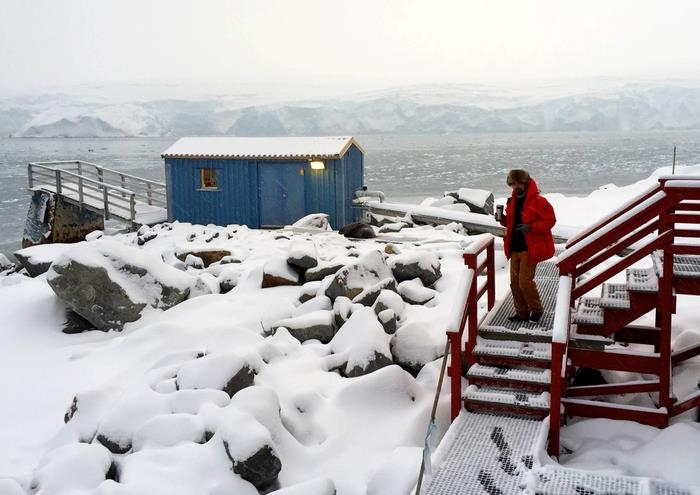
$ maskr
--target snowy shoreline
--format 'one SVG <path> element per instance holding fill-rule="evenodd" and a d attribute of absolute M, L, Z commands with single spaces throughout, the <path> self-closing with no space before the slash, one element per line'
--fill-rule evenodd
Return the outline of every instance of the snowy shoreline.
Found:
<path fill-rule="evenodd" d="M 119 332 L 90 331 L 71 335 L 61 333 L 65 309 L 42 275 L 33 279 L 17 273 L 0 278 L 0 312 L 3 316 L 0 385 L 4 405 L 0 412 L 0 493 L 33 493 L 36 487 L 51 493 L 149 494 L 230 493 L 255 494 L 259 491 L 231 470 L 230 456 L 249 454 L 260 441 L 271 443 L 282 465 L 275 488 L 298 493 L 379 494 L 409 493 L 416 479 L 445 337 L 457 293 L 462 266 L 461 251 L 471 239 L 453 230 L 414 226 L 393 234 L 392 256 L 437 257 L 442 275 L 430 287 L 409 287 L 411 297 L 421 297 L 421 289 L 432 291 L 425 303 L 391 307 L 400 317 L 395 335 L 373 327 L 375 316 L 358 307 L 329 343 L 296 340 L 286 327 L 269 336 L 275 322 L 314 313 L 319 307 L 303 307 L 299 296 L 318 286 L 291 285 L 261 288 L 265 269 L 272 260 L 286 259 L 295 240 L 312 242 L 320 260 L 328 263 L 343 258 L 347 262 L 387 250 L 387 242 L 349 240 L 331 231 L 301 234 L 290 231 L 258 231 L 240 227 L 201 226 L 177 223 L 137 249 L 136 234 L 115 235 L 109 241 L 154 256 L 189 248 L 218 247 L 236 254 L 234 289 L 192 298 L 166 311 L 151 308 Z M 689 485 L 700 485 L 700 464 L 695 447 L 700 440 L 700 427 L 689 412 L 664 431 L 632 423 L 603 420 L 574 421 L 562 430 L 562 445 L 572 453 L 560 459 L 566 467 L 627 475 L 659 478 Z M 670 170 L 665 167 L 643 181 L 625 187 L 607 186 L 582 199 L 548 193 L 561 225 L 583 227 L 649 187 Z M 367 348 L 385 353 L 400 334 L 401 352 L 425 363 L 414 376 L 395 364 L 355 377 L 335 371 L 343 359 L 365 362 Z M 255 383 L 229 397 L 212 380 L 229 363 L 244 356 L 255 370 Z M 700 339 L 700 315 L 691 297 L 679 297 L 673 337 L 681 345 Z M 700 376 L 699 358 L 684 363 L 675 383 L 679 395 L 691 394 Z M 131 451 L 113 454 L 98 443 L 82 443 L 107 430 L 129 437 Z M 449 425 L 449 385 L 442 385 L 434 443 L 443 436 Z M 501 240 L 497 238 L 497 299 L 507 291 L 507 270 Z M 54 260 L 75 248 L 64 246 L 43 246 L 41 256 Z M 64 413 L 78 396 L 78 412 L 64 424 Z M 204 270 L 185 263 L 179 268 L 195 277 Z M 700 166 L 679 168 L 678 174 L 700 175 Z"/>

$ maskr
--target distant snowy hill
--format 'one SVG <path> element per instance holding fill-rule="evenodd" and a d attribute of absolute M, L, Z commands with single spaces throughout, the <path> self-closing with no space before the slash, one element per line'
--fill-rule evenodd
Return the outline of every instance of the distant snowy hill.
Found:
<path fill-rule="evenodd" d="M 402 134 L 449 134 L 485 132 L 596 131 L 670 129 L 700 129 L 700 84 L 672 85 L 647 85 L 560 91 L 553 87 L 526 91 L 475 85 L 443 85 L 417 86 L 357 94 L 329 99 L 295 99 L 291 97 L 262 97 L 258 94 L 209 95 L 193 99 L 167 97 L 118 101 L 101 96 L 47 95 L 38 98 L 9 98 L 0 100 L 0 134 L 21 137 L 95 137 L 193 135 L 291 135 L 387 133 Z"/>

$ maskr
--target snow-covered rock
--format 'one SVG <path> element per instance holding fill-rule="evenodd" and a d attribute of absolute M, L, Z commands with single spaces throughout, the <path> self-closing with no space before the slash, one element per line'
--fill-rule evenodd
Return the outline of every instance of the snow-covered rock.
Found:
<path fill-rule="evenodd" d="M 299 273 L 287 263 L 287 258 L 276 257 L 271 259 L 266 262 L 263 268 L 262 288 L 276 287 L 282 285 L 297 285 L 299 282 Z"/>
<path fill-rule="evenodd" d="M 296 229 L 301 229 L 311 231 L 317 230 L 318 231 L 326 231 L 331 230 L 329 219 L 329 215 L 324 213 L 313 213 L 305 216 L 293 223 L 292 227 Z"/>
<path fill-rule="evenodd" d="M 272 326 L 273 332 L 282 327 L 287 329 L 290 334 L 302 342 L 312 339 L 316 339 L 323 343 L 329 342 L 334 336 L 336 331 L 335 316 L 332 310 L 319 309 L 293 317 L 276 321 Z"/>
<path fill-rule="evenodd" d="M 398 292 L 404 300 L 410 304 L 415 304 L 420 305 L 425 304 L 433 299 L 438 294 L 435 290 L 425 287 L 419 277 L 414 279 L 408 280 L 401 282 L 398 286 Z"/>
<path fill-rule="evenodd" d="M 13 254 L 30 276 L 36 277 L 46 272 L 49 268 L 51 264 L 65 252 L 75 246 L 74 244 L 53 243 L 51 244 L 42 244 L 29 247 L 16 251 Z M 0 272 L 4 271 L 2 259 L 0 259 Z"/>
<path fill-rule="evenodd" d="M 101 444 L 74 443 L 59 447 L 49 452 L 40 462 L 36 470 L 34 482 L 39 493 L 62 495 L 93 492 L 101 483 L 105 481 L 113 468 L 113 461 L 110 452 Z M 0 492 L 5 493 L 0 485 Z"/>
<path fill-rule="evenodd" d="M 339 354 L 345 361 L 341 371 L 344 375 L 349 377 L 358 376 L 370 373 L 393 363 L 387 336 L 372 309 L 364 307 L 355 311 L 337 333 L 329 345 L 335 354 Z"/>
<path fill-rule="evenodd" d="M 391 341 L 391 351 L 394 358 L 403 368 L 409 370 L 412 374 L 416 374 L 427 363 L 436 359 L 441 356 L 444 349 L 445 341 L 445 336 L 444 332 L 436 331 L 433 323 L 425 321 L 414 321 L 405 324 L 398 329 Z"/>
<path fill-rule="evenodd" d="M 445 192 L 445 196 L 450 196 L 454 198 L 459 202 L 467 205 L 470 211 L 487 215 L 493 215 L 494 211 L 494 197 L 491 192 L 479 189 L 461 188 L 456 191 L 450 192 Z"/>
<path fill-rule="evenodd" d="M 326 291 L 326 295 L 333 299 L 339 296 L 345 296 L 352 299 L 366 289 L 380 283 L 385 280 L 393 277 L 392 273 L 387 264 L 382 254 L 378 251 L 372 251 L 362 256 L 354 263 L 345 267 L 336 274 Z"/>
<path fill-rule="evenodd" d="M 184 364 L 177 372 L 177 381 L 178 389 L 205 389 L 210 388 L 224 391 L 231 397 L 241 389 L 253 385 L 256 372 L 262 364 L 260 357 L 251 353 L 244 355 L 233 353 L 223 353 L 219 354 L 211 354 Z"/>
<path fill-rule="evenodd" d="M 122 330 L 125 325 L 140 318 L 145 307 L 164 310 L 173 307 L 187 297 L 194 283 L 192 277 L 164 263 L 161 258 L 134 248 L 109 241 L 96 241 L 78 245 L 64 252 L 51 266 L 48 272 L 47 281 L 58 297 L 76 312 L 101 330 Z"/>
<path fill-rule="evenodd" d="M 318 265 L 318 256 L 316 248 L 314 244 L 311 240 L 305 240 L 298 239 L 292 241 L 289 248 L 287 262 L 289 264 L 303 270 L 312 268 Z"/>
<path fill-rule="evenodd" d="M 153 417 L 143 424 L 134 432 L 132 446 L 133 450 L 136 451 L 146 448 L 171 447 L 179 443 L 186 442 L 203 443 L 205 439 L 205 430 L 203 422 L 196 415 L 180 413 L 178 414 L 167 414 Z"/>
<path fill-rule="evenodd" d="M 393 256 L 389 262 L 394 278 L 399 282 L 416 278 L 420 278 L 424 286 L 431 286 L 435 281 L 441 277 L 440 259 L 434 253 L 428 252 L 412 252 Z"/>
<path fill-rule="evenodd" d="M 274 451 L 271 433 L 250 414 L 232 405 L 226 408 L 222 413 L 217 434 L 221 437 L 227 455 L 231 461 L 233 472 L 252 484 L 259 489 L 264 489 L 274 482 L 282 468 L 281 461 Z"/>
<path fill-rule="evenodd" d="M 129 451 L 132 447 L 134 433 L 145 423 L 153 417 L 171 413 L 167 398 L 164 394 L 159 394 L 149 388 L 135 390 L 116 401 L 114 405 L 101 420 L 97 431 L 96 440 L 114 453 L 121 454 Z"/>

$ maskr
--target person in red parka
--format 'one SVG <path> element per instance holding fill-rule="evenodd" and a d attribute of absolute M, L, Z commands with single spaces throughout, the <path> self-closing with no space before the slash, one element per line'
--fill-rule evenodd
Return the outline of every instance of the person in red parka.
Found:
<path fill-rule="evenodd" d="M 536 182 L 527 171 L 520 169 L 509 170 L 506 183 L 512 188 L 512 195 L 507 201 L 504 215 L 497 219 L 506 229 L 504 244 L 505 255 L 510 261 L 510 285 L 513 297 L 515 314 L 508 319 L 515 322 L 533 321 L 537 322 L 541 319 L 544 310 L 538 290 L 534 280 L 537 263 L 551 258 L 555 251 L 551 230 L 557 221 L 551 204 L 540 193 Z"/>

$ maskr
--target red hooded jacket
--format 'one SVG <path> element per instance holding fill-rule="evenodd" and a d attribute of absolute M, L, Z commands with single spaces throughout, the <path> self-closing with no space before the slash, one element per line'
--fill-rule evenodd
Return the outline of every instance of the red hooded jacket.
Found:
<path fill-rule="evenodd" d="M 530 224 L 531 230 L 525 233 L 525 237 L 530 263 L 534 264 L 551 258 L 554 254 L 554 243 L 551 231 L 556 222 L 555 214 L 552 206 L 545 198 L 541 196 L 535 180 L 530 178 L 527 186 L 525 199 L 522 211 L 522 224 Z M 502 225 L 506 227 L 506 233 L 504 241 L 504 249 L 506 257 L 510 258 L 511 254 L 510 250 L 511 236 L 514 227 L 515 207 L 515 190 L 507 201 L 505 209 L 505 221 L 501 221 Z"/>

